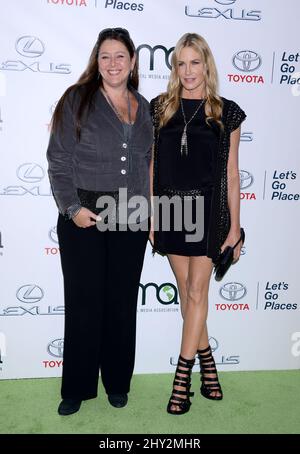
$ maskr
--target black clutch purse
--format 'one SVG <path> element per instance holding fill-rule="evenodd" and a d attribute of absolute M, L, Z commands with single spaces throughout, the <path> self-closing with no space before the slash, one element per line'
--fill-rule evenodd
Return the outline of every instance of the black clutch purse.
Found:
<path fill-rule="evenodd" d="M 241 242 L 244 243 L 245 239 L 245 233 L 243 228 L 240 229 L 241 234 L 240 238 L 234 246 L 227 246 L 224 250 L 220 255 L 215 265 L 214 269 L 215 275 L 215 279 L 216 281 L 220 281 L 224 276 L 230 267 L 233 261 L 234 251 L 235 247 Z"/>

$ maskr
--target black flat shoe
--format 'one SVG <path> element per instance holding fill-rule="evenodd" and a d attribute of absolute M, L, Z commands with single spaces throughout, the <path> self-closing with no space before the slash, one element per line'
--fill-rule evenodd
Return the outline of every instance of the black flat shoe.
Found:
<path fill-rule="evenodd" d="M 117 408 L 120 408 L 125 407 L 128 401 L 128 397 L 126 393 L 122 394 L 108 394 L 108 400 L 111 405 Z"/>
<path fill-rule="evenodd" d="M 67 399 L 63 399 L 59 405 L 58 410 L 58 414 L 61 415 L 69 415 L 77 412 L 80 408 L 82 401 L 82 400 L 70 398 L 65 398 Z"/>

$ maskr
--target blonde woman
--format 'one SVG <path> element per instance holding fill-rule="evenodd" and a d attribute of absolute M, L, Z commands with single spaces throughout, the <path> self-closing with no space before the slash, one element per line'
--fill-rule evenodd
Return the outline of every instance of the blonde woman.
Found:
<path fill-rule="evenodd" d="M 181 310 L 184 321 L 180 354 L 173 384 L 173 390 L 167 409 L 168 413 L 179 415 L 189 411 L 191 403 L 190 399 L 191 371 L 197 354 L 199 358 L 201 367 L 201 394 L 208 399 L 221 400 L 223 395 L 208 339 L 207 324 L 209 284 L 214 264 L 221 253 L 227 245 L 233 245 L 240 239 L 240 193 L 238 163 L 238 151 L 240 136 L 240 125 L 246 116 L 242 109 L 234 102 L 219 96 L 217 89 L 217 71 L 212 53 L 204 38 L 194 33 L 186 33 L 178 42 L 173 53 L 171 73 L 167 91 L 151 101 L 151 106 L 155 135 L 153 175 L 153 195 L 173 197 L 190 204 L 194 218 L 199 220 L 199 199 L 204 200 L 202 207 L 203 235 L 201 240 L 187 241 L 185 225 L 177 232 L 174 212 L 171 209 L 170 228 L 164 229 L 160 219 L 159 228 L 152 230 L 150 236 L 155 250 L 167 256 L 177 282 L 181 303 Z M 234 249 L 234 261 L 239 259 L 241 243 Z M 154 218 L 158 217 L 158 212 L 154 211 Z"/>

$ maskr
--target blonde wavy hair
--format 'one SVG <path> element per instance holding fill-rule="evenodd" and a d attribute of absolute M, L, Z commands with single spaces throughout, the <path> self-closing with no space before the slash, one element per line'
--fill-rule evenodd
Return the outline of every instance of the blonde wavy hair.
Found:
<path fill-rule="evenodd" d="M 195 33 L 186 33 L 180 38 L 175 47 L 172 57 L 172 68 L 168 85 L 167 92 L 160 95 L 158 104 L 159 122 L 159 128 L 165 126 L 179 108 L 182 85 L 178 73 L 178 61 L 181 50 L 186 47 L 192 47 L 200 56 L 205 68 L 204 78 L 205 88 L 205 100 L 206 98 L 205 109 L 206 121 L 209 125 L 209 120 L 213 120 L 218 123 L 221 128 L 224 128 L 221 119 L 223 107 L 223 101 L 217 93 L 218 81 L 217 71 L 213 55 L 205 39 L 201 36 Z"/>

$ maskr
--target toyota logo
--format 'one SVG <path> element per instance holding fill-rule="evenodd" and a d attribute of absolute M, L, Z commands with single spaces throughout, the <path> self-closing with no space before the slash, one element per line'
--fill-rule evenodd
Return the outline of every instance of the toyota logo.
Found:
<path fill-rule="evenodd" d="M 18 167 L 17 171 L 17 175 L 19 179 L 27 183 L 35 183 L 40 181 L 44 178 L 45 174 L 45 173 L 42 167 L 37 164 L 33 163 L 25 163 Z"/>
<path fill-rule="evenodd" d="M 30 304 L 39 302 L 42 298 L 43 298 L 44 294 L 43 290 L 38 286 L 34 284 L 28 284 L 21 287 L 17 290 L 16 296 L 18 300 L 24 303 L 30 303 Z"/>
<path fill-rule="evenodd" d="M 44 53 L 45 49 L 45 47 L 43 43 L 40 39 L 33 36 L 23 36 L 18 39 L 15 45 L 15 48 L 18 53 L 23 56 L 31 58 L 35 58 L 40 56 Z"/>
<path fill-rule="evenodd" d="M 240 189 L 245 189 L 249 187 L 253 184 L 254 180 L 254 179 L 253 175 L 249 172 L 244 170 L 240 170 L 239 172 L 240 176 Z"/>
<path fill-rule="evenodd" d="M 58 101 L 56 101 L 50 106 L 49 111 L 52 116 L 54 112 L 57 105 Z"/>
<path fill-rule="evenodd" d="M 261 58 L 256 52 L 248 50 L 244 50 L 236 53 L 233 57 L 232 62 L 235 68 L 241 71 L 246 72 L 250 72 L 254 71 L 260 67 L 262 63 L 262 59 Z"/>
<path fill-rule="evenodd" d="M 64 339 L 55 339 L 49 343 L 47 347 L 47 351 L 51 356 L 56 357 L 62 358 L 63 356 Z"/>
<path fill-rule="evenodd" d="M 55 225 L 54 227 L 52 227 L 49 231 L 49 237 L 53 242 L 58 244 L 57 229 Z"/>
<path fill-rule="evenodd" d="M 232 301 L 236 301 L 241 299 L 245 296 L 247 292 L 246 288 L 243 284 L 236 282 L 230 282 L 225 284 L 221 287 L 219 292 L 221 297 L 226 300 Z"/>

